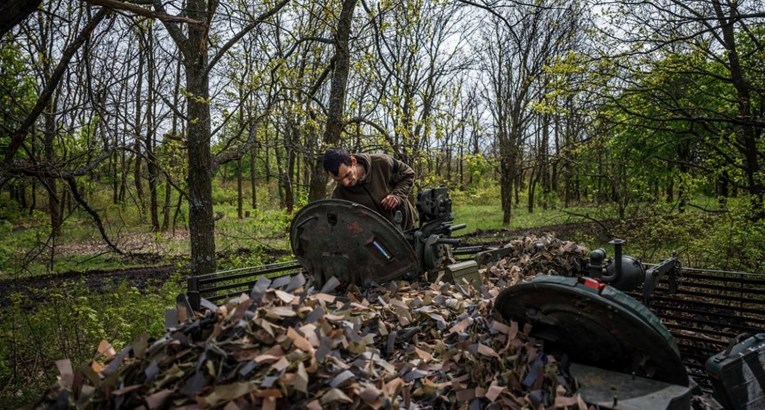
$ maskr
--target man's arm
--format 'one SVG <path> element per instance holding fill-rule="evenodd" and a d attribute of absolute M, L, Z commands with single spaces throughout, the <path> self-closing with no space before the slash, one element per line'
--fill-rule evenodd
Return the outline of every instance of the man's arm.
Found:
<path fill-rule="evenodd" d="M 391 194 L 394 194 L 402 200 L 406 200 L 411 191 L 414 182 L 415 172 L 410 166 L 401 161 L 391 158 L 392 162 L 392 170 L 391 183 L 392 187 Z"/>

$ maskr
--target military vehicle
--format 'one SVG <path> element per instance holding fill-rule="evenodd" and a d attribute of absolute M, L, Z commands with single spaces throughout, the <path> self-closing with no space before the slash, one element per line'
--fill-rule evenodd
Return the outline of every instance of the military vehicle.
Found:
<path fill-rule="evenodd" d="M 765 307 L 765 280 L 753 274 L 683 268 L 675 256 L 656 264 L 645 264 L 623 253 L 624 240 L 612 240 L 615 256 L 609 258 L 604 248 L 591 251 L 588 262 L 572 277 L 543 275 L 503 290 L 495 299 L 494 310 L 505 319 L 531 325 L 532 336 L 544 342 L 545 351 L 570 363 L 566 370 L 580 383 L 582 397 L 590 404 L 613 409 L 765 408 L 765 333 L 765 320 L 761 313 Z M 445 272 L 445 280 L 468 280 L 480 287 L 479 266 L 493 263 L 505 256 L 508 249 L 462 243 L 451 234 L 465 225 L 453 225 L 452 202 L 445 187 L 422 190 L 417 197 L 420 226 L 406 232 L 374 211 L 344 200 L 323 200 L 309 204 L 297 213 L 291 225 L 290 241 L 295 261 L 189 278 L 187 299 L 191 309 L 215 309 L 215 303 L 247 291 L 261 275 L 288 275 L 299 272 L 309 272 L 318 287 L 334 277 L 343 283 L 367 286 L 397 279 L 416 279 L 435 271 Z"/>

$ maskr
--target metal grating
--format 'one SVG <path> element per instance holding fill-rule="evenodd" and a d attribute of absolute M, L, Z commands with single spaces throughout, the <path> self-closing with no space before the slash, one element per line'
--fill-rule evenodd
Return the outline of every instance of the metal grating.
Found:
<path fill-rule="evenodd" d="M 663 322 L 676 339 L 683 361 L 692 377 L 704 391 L 711 392 L 712 387 L 711 381 L 705 370 L 705 363 L 708 358 L 726 349 L 737 336 L 743 334 L 751 335 L 765 331 L 765 275 L 753 273 L 684 268 L 677 277 L 678 285 L 676 294 L 670 294 L 667 278 L 661 278 L 649 307 Z M 637 297 L 642 295 L 633 291 L 632 296 Z"/>
<path fill-rule="evenodd" d="M 222 303 L 226 300 L 250 291 L 259 278 L 264 277 L 270 278 L 296 274 L 304 270 L 297 260 L 245 268 L 220 271 L 210 274 L 188 278 L 188 289 L 187 293 L 192 309 L 200 310 L 200 299 L 203 298 L 217 304 Z"/>

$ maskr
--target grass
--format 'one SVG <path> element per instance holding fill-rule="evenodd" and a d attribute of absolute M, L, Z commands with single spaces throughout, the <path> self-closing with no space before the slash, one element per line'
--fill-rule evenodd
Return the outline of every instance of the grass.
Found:
<path fill-rule="evenodd" d="M 503 214 L 499 205 L 481 205 L 461 204 L 453 207 L 453 213 L 455 217 L 455 224 L 463 223 L 467 225 L 459 234 L 465 234 L 481 230 L 530 228 L 591 220 L 582 215 L 594 214 L 596 208 L 577 207 L 554 209 L 540 209 L 530 214 L 526 208 L 513 208 L 510 223 L 506 225 L 502 224 Z M 608 217 L 601 212 L 599 218 Z"/>
<path fill-rule="evenodd" d="M 103 208 L 103 219 L 107 227 L 109 238 L 124 251 L 135 256 L 121 256 L 110 251 L 89 216 L 79 209 L 67 216 L 57 241 L 53 270 L 48 269 L 47 263 L 50 259 L 50 247 L 47 243 L 48 225 L 45 215 L 40 211 L 30 216 L 17 214 L 13 225 L 7 223 L 4 230 L 0 224 L 0 243 L 5 243 L 13 256 L 0 261 L 0 279 L 33 276 L 57 272 L 120 269 L 171 263 L 188 257 L 189 249 L 186 210 L 182 210 L 175 232 L 151 232 L 149 224 L 142 221 L 136 206 L 109 206 Z M 217 198 L 227 201 L 215 204 L 214 211 L 223 216 L 216 221 L 216 246 L 218 254 L 226 256 L 219 259 L 219 269 L 229 269 L 262 264 L 268 254 L 290 254 L 289 231 L 292 215 L 280 210 L 273 187 L 262 187 L 258 210 L 249 210 L 249 203 L 244 206 L 251 214 L 242 220 L 238 218 L 234 194 L 219 194 Z M 453 196 L 455 224 L 466 223 L 466 228 L 454 234 L 462 235 L 480 230 L 527 228 L 584 220 L 574 215 L 596 212 L 591 208 L 547 209 L 538 208 L 534 213 L 528 213 L 525 207 L 514 208 L 510 225 L 504 227 L 497 192 L 489 188 L 475 193 L 455 192 Z M 161 255 L 161 260 L 146 255 Z M 28 262 L 33 255 L 38 255 L 32 262 Z"/>
<path fill-rule="evenodd" d="M 95 357 L 95 349 L 101 340 L 109 341 L 117 351 L 142 335 L 155 339 L 165 334 L 164 319 L 164 310 L 174 307 L 176 296 L 183 291 L 183 282 L 176 276 L 162 283 L 157 283 L 144 289 L 139 289 L 124 282 L 105 287 L 104 291 L 93 291 L 82 281 L 70 283 L 56 289 L 32 289 L 29 294 L 13 293 L 4 307 L 0 308 L 0 392 L 0 408 L 17 408 L 33 404 L 40 398 L 42 393 L 54 380 L 57 373 L 54 361 L 66 358 L 71 359 L 74 366 L 86 364 Z"/>
<path fill-rule="evenodd" d="M 765 227 L 747 221 L 741 208 L 746 202 L 740 199 L 729 199 L 730 213 L 715 214 L 706 211 L 719 209 L 719 204 L 716 198 L 700 195 L 693 198 L 690 205 L 681 214 L 675 204 L 648 202 L 630 206 L 628 219 L 643 221 L 636 224 L 610 224 L 613 236 L 626 240 L 624 252 L 647 262 L 658 262 L 676 253 L 686 266 L 740 270 L 761 270 L 765 265 L 761 260 L 765 252 L 758 239 L 765 235 Z M 468 226 L 454 234 L 458 236 L 481 230 L 512 229 L 529 229 L 566 223 L 617 220 L 617 214 L 613 206 L 597 206 L 548 209 L 536 208 L 535 212 L 529 213 L 525 207 L 515 207 L 509 225 L 502 225 L 502 213 L 498 199 L 483 198 L 479 201 L 468 201 L 458 193 L 453 201 L 454 224 L 464 223 Z M 568 238 L 591 248 L 605 248 L 609 255 L 614 254 L 613 246 L 585 231 Z"/>

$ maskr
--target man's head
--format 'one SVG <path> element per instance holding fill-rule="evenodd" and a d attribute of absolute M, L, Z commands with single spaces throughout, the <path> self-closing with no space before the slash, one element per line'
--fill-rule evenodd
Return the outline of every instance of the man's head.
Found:
<path fill-rule="evenodd" d="M 323 167 L 336 182 L 346 187 L 353 186 L 357 184 L 363 175 L 363 167 L 359 164 L 354 156 L 350 154 L 342 148 L 334 148 L 326 151 L 323 157 Z"/>

